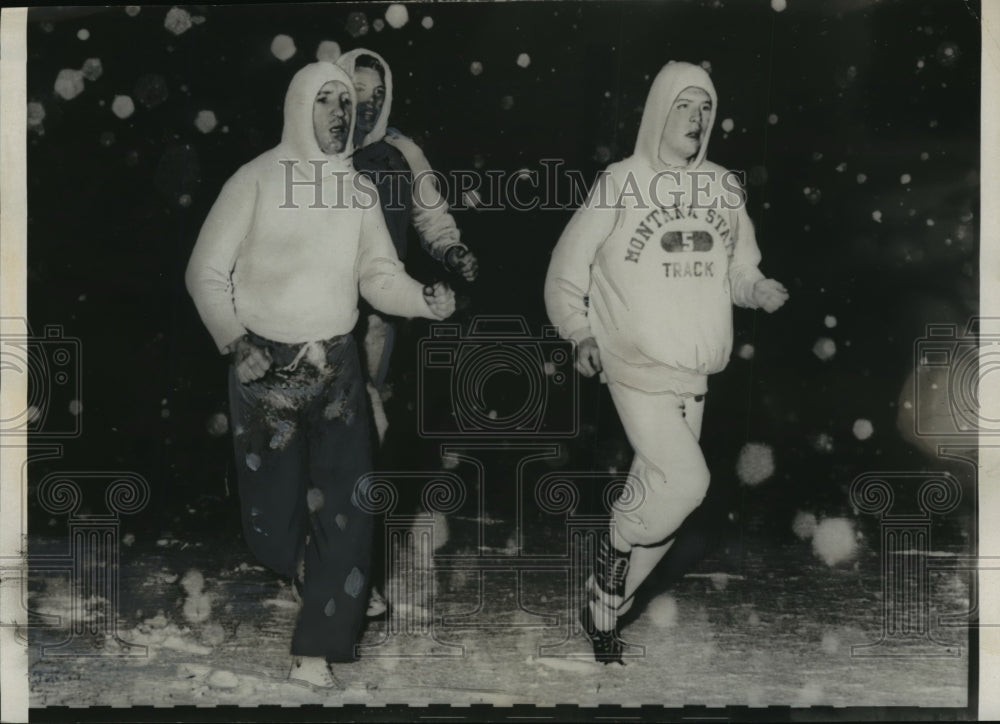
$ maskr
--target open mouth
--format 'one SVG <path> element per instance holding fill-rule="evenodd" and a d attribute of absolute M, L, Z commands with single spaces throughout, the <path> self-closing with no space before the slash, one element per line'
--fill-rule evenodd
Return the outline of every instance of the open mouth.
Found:
<path fill-rule="evenodd" d="M 685 135 L 689 138 L 695 140 L 699 140 L 701 135 L 701 130 L 697 129 L 689 132 Z"/>
<path fill-rule="evenodd" d="M 330 125 L 329 130 L 330 134 L 335 137 L 341 136 L 345 134 L 347 130 L 346 125 L 342 122 L 336 122 Z"/>

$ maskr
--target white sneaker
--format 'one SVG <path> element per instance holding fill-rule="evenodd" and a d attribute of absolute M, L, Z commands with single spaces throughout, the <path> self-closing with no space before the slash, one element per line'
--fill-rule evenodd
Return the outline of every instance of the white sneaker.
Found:
<path fill-rule="evenodd" d="M 292 664 L 288 676 L 289 680 L 295 683 L 310 685 L 319 688 L 343 688 L 332 672 L 331 666 L 324 657 L 293 657 Z"/>
<path fill-rule="evenodd" d="M 373 586 L 371 590 L 366 616 L 371 618 L 381 616 L 386 612 L 388 605 L 384 598 L 377 589 Z"/>

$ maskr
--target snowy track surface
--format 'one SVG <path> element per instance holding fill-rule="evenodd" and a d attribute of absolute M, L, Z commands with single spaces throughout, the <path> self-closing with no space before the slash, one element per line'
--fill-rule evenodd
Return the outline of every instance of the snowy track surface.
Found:
<path fill-rule="evenodd" d="M 363 638 L 368 647 L 358 663 L 334 666 L 342 688 L 323 692 L 286 682 L 289 637 L 296 609 L 289 587 L 255 564 L 238 538 L 188 545 L 136 545 L 123 549 L 118 628 L 121 639 L 147 648 L 144 656 L 40 656 L 40 646 L 65 640 L 72 617 L 99 616 L 100 600 L 90 601 L 79 614 L 71 614 L 66 575 L 38 571 L 29 578 L 30 610 L 63 617 L 31 632 L 30 685 L 32 706 L 151 705 L 368 704 L 546 704 L 695 705 L 966 706 L 969 653 L 967 628 L 941 626 L 938 616 L 969 612 L 969 574 L 954 570 L 930 570 L 927 576 L 931 635 L 948 646 L 932 647 L 942 658 L 899 656 L 915 649 L 898 644 L 885 646 L 882 657 L 852 657 L 852 647 L 876 641 L 882 629 L 882 584 L 878 554 L 866 549 L 854 563 L 830 568 L 814 557 L 807 543 L 782 547 L 746 539 L 742 556 L 715 554 L 668 590 L 654 585 L 624 629 L 625 639 L 646 648 L 622 667 L 593 664 L 567 603 L 565 574 L 554 572 L 522 572 L 520 602 L 515 572 L 492 571 L 485 576 L 486 597 L 480 597 L 480 575 L 474 571 L 427 571 L 437 590 L 432 609 L 395 602 L 414 634 L 407 640 L 387 636 L 386 621 L 372 622 Z M 32 554 L 59 550 L 59 541 L 33 541 Z M 431 625 L 438 642 L 420 634 L 421 627 Z M 932 557 L 937 567 L 948 556 Z M 118 650 L 111 640 L 103 650 Z"/>

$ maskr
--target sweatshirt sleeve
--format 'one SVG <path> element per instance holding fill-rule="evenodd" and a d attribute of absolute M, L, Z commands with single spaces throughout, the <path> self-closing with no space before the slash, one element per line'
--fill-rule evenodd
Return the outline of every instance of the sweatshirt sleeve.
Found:
<path fill-rule="evenodd" d="M 428 161 L 420 148 L 409 138 L 395 132 L 386 135 L 385 140 L 402 153 L 414 176 L 412 219 L 423 249 L 437 261 L 443 261 L 448 249 L 461 243 L 459 230 L 451 213 L 447 202 L 440 192 Z"/>
<path fill-rule="evenodd" d="M 386 314 L 410 318 L 416 316 L 432 319 L 439 319 L 431 311 L 424 298 L 422 285 L 407 274 L 398 258 L 390 237 L 380 208 L 376 206 L 363 211 L 359 249 L 355 272 L 361 296 L 376 309 Z"/>
<path fill-rule="evenodd" d="M 617 189 L 609 174 L 605 172 L 599 177 L 586 202 L 573 215 L 553 250 L 545 283 L 544 297 L 548 316 L 562 337 L 579 342 L 592 335 L 588 317 L 588 296 L 591 283 L 591 268 L 599 248 L 613 230 L 617 219 L 618 209 L 607 204 L 607 199 L 617 199 Z"/>
<path fill-rule="evenodd" d="M 758 306 L 754 300 L 753 293 L 755 283 L 765 277 L 758 267 L 761 260 L 761 255 L 756 239 L 752 222 L 743 205 L 740 205 L 736 212 L 735 243 L 729 265 L 729 272 L 733 303 L 741 307 L 754 308 Z"/>
<path fill-rule="evenodd" d="M 241 169 L 226 182 L 202 227 L 186 269 L 185 282 L 201 318 L 221 353 L 226 353 L 229 345 L 247 331 L 237 319 L 233 298 L 232 272 L 241 243 L 250 231 L 257 194 L 256 182 L 251 174 Z"/>

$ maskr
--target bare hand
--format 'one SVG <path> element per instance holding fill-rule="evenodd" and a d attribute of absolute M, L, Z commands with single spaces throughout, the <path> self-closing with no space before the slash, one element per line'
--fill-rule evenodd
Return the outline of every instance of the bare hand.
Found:
<path fill-rule="evenodd" d="M 241 384 L 246 384 L 263 377 L 271 366 L 272 360 L 269 351 L 265 348 L 259 347 L 246 339 L 242 337 L 236 344 L 233 353 L 233 361 L 238 379 Z"/>
<path fill-rule="evenodd" d="M 770 314 L 780 308 L 789 298 L 789 294 L 785 287 L 779 282 L 773 279 L 764 279 L 756 282 L 753 289 L 753 298 L 756 305 Z"/>
<path fill-rule="evenodd" d="M 448 269 L 454 272 L 461 274 L 466 281 L 471 282 L 475 280 L 478 274 L 478 261 L 473 252 L 464 246 L 457 245 L 449 248 L 445 255 L 445 264 Z"/>
<path fill-rule="evenodd" d="M 432 314 L 439 319 L 445 319 L 455 312 L 455 296 L 454 291 L 441 281 L 431 286 L 425 286 L 423 290 L 424 299 Z"/>
<path fill-rule="evenodd" d="M 591 377 L 602 371 L 602 367 L 598 345 L 593 337 L 588 337 L 580 342 L 577 346 L 576 368 L 586 377 Z"/>

